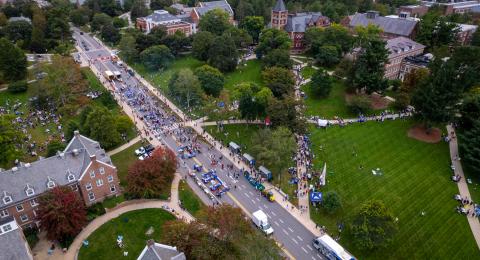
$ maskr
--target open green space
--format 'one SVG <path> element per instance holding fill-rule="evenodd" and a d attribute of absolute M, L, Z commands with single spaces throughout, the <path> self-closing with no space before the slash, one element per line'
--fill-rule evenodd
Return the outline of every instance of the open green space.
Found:
<path fill-rule="evenodd" d="M 347 232 L 342 233 L 341 243 L 359 259 L 472 259 L 478 257 L 479 251 L 465 216 L 457 214 L 454 209 L 458 204 L 452 197 L 458 193 L 457 185 L 450 180 L 451 174 L 448 143 L 427 144 L 407 137 L 407 130 L 415 123 L 411 121 L 395 120 L 381 123 L 375 122 L 350 125 L 344 128 L 332 127 L 325 129 L 311 128 L 311 139 L 315 155 L 314 164 L 317 171 L 327 162 L 327 184 L 320 191 L 336 191 L 342 199 L 344 209 L 332 215 L 311 208 L 311 217 L 320 225 L 325 225 L 332 236 L 338 235 L 336 225 L 342 222 L 348 225 L 349 221 L 361 204 L 372 199 L 382 200 L 398 219 L 399 231 L 390 247 L 370 253 L 357 250 Z M 382 174 L 374 175 L 372 171 L 378 169 Z"/>
<path fill-rule="evenodd" d="M 315 69 L 311 66 L 307 66 L 305 67 L 301 70 L 301 74 L 304 79 L 306 79 L 311 78 L 316 71 L 316 69 Z"/>
<path fill-rule="evenodd" d="M 133 152 L 144 144 L 140 141 L 139 141 L 126 149 L 118 153 L 111 156 L 112 162 L 117 168 L 117 174 L 119 178 L 121 186 L 126 186 L 126 177 L 128 173 L 128 167 L 132 164 L 137 160 L 138 160 L 137 156 Z"/>
<path fill-rule="evenodd" d="M 324 98 L 319 98 L 314 96 L 310 88 L 310 84 L 303 86 L 303 90 L 306 95 L 305 103 L 306 107 L 306 111 L 305 112 L 307 116 L 319 116 L 323 118 L 331 119 L 336 116 L 340 117 L 347 118 L 355 117 L 356 115 L 349 110 L 345 98 L 345 93 L 346 87 L 344 83 L 339 80 L 335 80 L 331 91 L 328 97 Z"/>
<path fill-rule="evenodd" d="M 225 84 L 225 89 L 229 90 L 229 91 L 233 90 L 235 85 L 244 82 L 249 82 L 254 83 L 258 85 L 263 85 L 263 82 L 261 72 L 261 62 L 258 60 L 249 60 L 244 65 L 240 65 L 234 72 L 228 73 L 224 76 L 226 77 Z"/>
<path fill-rule="evenodd" d="M 480 175 L 472 169 L 469 166 L 466 162 L 461 160 L 462 167 L 467 183 L 471 197 L 474 201 L 478 203 L 480 200 Z M 458 145 L 461 146 L 461 144 L 466 141 L 462 139 L 460 131 L 460 130 L 457 130 Z M 462 157 L 462 153 L 460 149 L 460 157 Z M 469 180 L 472 183 L 468 183 Z"/>
<path fill-rule="evenodd" d="M 206 207 L 206 206 L 194 192 L 184 180 L 181 180 L 179 184 L 179 198 L 182 203 L 183 207 L 192 215 L 197 218 L 199 212 L 204 208 Z"/>
<path fill-rule="evenodd" d="M 137 259 L 143 249 L 146 245 L 146 240 L 153 239 L 158 242 L 161 238 L 163 225 L 166 221 L 175 220 L 174 216 L 162 209 L 145 209 L 141 210 L 137 210 L 125 213 L 107 222 L 90 235 L 87 239 L 89 243 L 88 247 L 83 246 L 80 250 L 78 259 L 100 259 Z M 116 241 L 118 235 L 123 236 L 124 248 L 119 248 Z M 128 256 L 124 256 L 123 251 L 128 252 Z"/>
<path fill-rule="evenodd" d="M 253 145 L 252 137 L 255 136 L 253 135 L 265 126 L 262 125 L 230 124 L 232 125 L 224 125 L 223 131 L 216 126 L 208 126 L 203 128 L 209 133 L 217 140 L 222 142 L 224 146 L 228 146 L 229 142 L 234 142 L 239 145 L 242 149 L 242 153 L 248 153 L 255 156 L 250 150 Z M 288 195 L 292 203 L 297 204 L 297 200 L 294 196 L 295 190 L 297 186 L 293 184 L 289 184 L 290 177 L 288 173 L 280 174 L 281 178 L 274 178 L 272 184 L 279 185 L 282 190 Z M 257 159 L 256 165 L 261 167 L 262 162 Z M 293 160 L 292 165 L 293 167 Z"/>

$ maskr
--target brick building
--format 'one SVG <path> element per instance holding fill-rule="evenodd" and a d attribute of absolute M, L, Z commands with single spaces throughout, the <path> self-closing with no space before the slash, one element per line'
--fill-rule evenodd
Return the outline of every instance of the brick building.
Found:
<path fill-rule="evenodd" d="M 190 18 L 192 23 L 196 24 L 198 26 L 200 20 L 202 16 L 206 14 L 207 12 L 215 9 L 219 9 L 224 11 L 228 13 L 229 15 L 229 20 L 231 24 L 235 24 L 234 17 L 234 12 L 232 8 L 229 3 L 225 0 L 219 0 L 221 1 L 202 2 L 198 2 L 198 6 L 193 8 L 190 14 Z"/>
<path fill-rule="evenodd" d="M 388 79 L 399 79 L 401 72 L 402 63 L 406 57 L 418 56 L 424 52 L 425 46 L 410 39 L 405 37 L 398 37 L 391 39 L 387 40 L 386 47 L 389 52 L 388 58 L 388 62 L 385 66 L 385 73 L 384 77 Z"/>
<path fill-rule="evenodd" d="M 400 6 L 397 10 L 397 14 L 399 15 L 403 14 L 407 14 L 411 17 L 414 17 L 419 18 L 426 14 L 427 13 L 429 8 L 427 6 L 418 4 L 416 5 L 412 5 Z"/>
<path fill-rule="evenodd" d="M 155 10 L 151 15 L 144 17 L 137 18 L 136 23 L 136 27 L 142 31 L 146 33 L 150 33 L 153 28 L 160 26 L 164 26 L 167 30 L 167 34 L 170 35 L 175 34 L 175 32 L 179 31 L 183 32 L 186 36 L 190 36 L 191 34 L 195 33 L 195 24 L 190 23 L 186 21 L 184 21 L 182 16 L 176 16 L 171 14 L 164 10 Z"/>
<path fill-rule="evenodd" d="M 415 56 L 411 56 L 407 57 L 402 61 L 398 78 L 399 79 L 403 81 L 408 74 L 413 71 L 419 69 L 428 69 L 428 64 L 432 61 L 433 57 L 433 55 L 429 53 L 425 54 Z"/>
<path fill-rule="evenodd" d="M 298 52 L 303 51 L 305 47 L 304 37 L 307 29 L 313 27 L 321 28 L 330 26 L 330 19 L 319 12 L 312 12 L 289 14 L 287 10 L 283 0 L 277 0 L 277 1 L 271 12 L 271 20 L 269 25 L 270 27 L 286 31 L 292 41 L 292 51 Z"/>
<path fill-rule="evenodd" d="M 116 167 L 112 163 L 110 158 L 97 142 L 81 135 L 76 131 L 74 136 L 64 151 L 59 151 L 57 155 L 39 160 L 31 163 L 21 163 L 17 166 L 5 171 L 0 171 L 0 219 L 13 216 L 21 227 L 27 227 L 38 226 L 36 210 L 39 204 L 39 197 L 50 189 L 59 186 L 67 186 L 78 193 L 87 206 L 102 201 L 109 196 L 116 196 L 120 193 Z"/>
<path fill-rule="evenodd" d="M 444 1 L 430 0 L 432 1 L 422 1 L 421 4 L 429 8 L 435 5 L 440 6 L 443 10 L 443 15 L 458 14 L 463 14 L 473 12 L 477 9 L 480 8 L 480 2 L 476 0 L 472 1 L 458 0 L 454 0 L 446 2 Z"/>

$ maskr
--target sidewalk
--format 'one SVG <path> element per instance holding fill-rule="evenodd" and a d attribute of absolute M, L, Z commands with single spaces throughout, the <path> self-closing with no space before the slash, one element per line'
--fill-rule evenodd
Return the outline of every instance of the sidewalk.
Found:
<path fill-rule="evenodd" d="M 133 139 L 128 141 L 128 142 L 121 146 L 115 149 L 108 152 L 106 153 L 110 156 L 114 155 L 130 147 L 138 142 L 142 140 L 142 137 L 140 136 L 138 136 Z"/>
<path fill-rule="evenodd" d="M 455 168 L 455 173 L 461 176 L 461 179 L 457 183 L 459 189 L 460 197 L 465 198 L 471 199 L 470 193 L 468 187 L 464 174 L 460 160 L 455 160 L 458 155 L 458 144 L 455 131 L 451 125 L 447 125 L 447 131 L 450 137 L 452 137 L 449 143 L 450 155 L 452 164 Z M 478 247 L 480 248 L 480 223 L 477 217 L 466 216 L 475 239 Z M 450 134 L 453 133 L 453 135 Z"/>

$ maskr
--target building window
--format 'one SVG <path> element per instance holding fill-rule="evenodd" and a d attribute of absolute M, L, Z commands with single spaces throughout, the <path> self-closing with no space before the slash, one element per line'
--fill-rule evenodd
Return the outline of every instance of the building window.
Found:
<path fill-rule="evenodd" d="M 24 214 L 20 216 L 21 221 L 24 222 L 28 221 L 28 215 Z"/>
<path fill-rule="evenodd" d="M 17 212 L 20 212 L 24 210 L 24 208 L 22 204 L 18 204 L 17 206 L 16 204 L 16 208 Z"/>
<path fill-rule="evenodd" d="M 104 167 L 100 167 L 99 170 L 100 174 L 104 175 L 103 174 L 105 173 L 105 171 Z"/>
<path fill-rule="evenodd" d="M 91 170 L 90 172 L 90 176 L 91 178 L 95 178 L 95 174 L 94 170 Z"/>
<path fill-rule="evenodd" d="M 103 180 L 102 179 L 98 179 L 97 181 L 96 179 L 96 183 L 97 187 L 99 187 L 103 185 Z"/>
<path fill-rule="evenodd" d="M 10 224 L 6 224 L 8 225 L 4 225 L 2 228 L 3 232 L 7 232 L 12 230 L 12 228 Z"/>
<path fill-rule="evenodd" d="M 26 189 L 26 195 L 29 196 L 33 196 L 34 195 L 34 191 L 32 187 L 31 189 L 30 187 Z"/>
<path fill-rule="evenodd" d="M 110 189 L 111 193 L 112 193 L 116 192 L 116 188 L 115 185 L 111 184 L 113 185 L 110 185 Z"/>
<path fill-rule="evenodd" d="M 5 210 L 0 211 L 0 217 L 3 218 L 9 216 L 8 210 L 4 209 Z"/>
<path fill-rule="evenodd" d="M 36 199 L 32 199 L 30 202 L 31 206 L 34 207 L 35 207 L 39 205 Z"/>
<path fill-rule="evenodd" d="M 113 182 L 113 177 L 114 176 L 110 175 L 107 177 L 107 179 L 109 183 L 112 182 Z"/>
<path fill-rule="evenodd" d="M 91 201 L 95 200 L 95 194 L 93 192 L 89 192 L 88 195 L 89 200 Z"/>
<path fill-rule="evenodd" d="M 8 204 L 12 202 L 12 200 L 11 196 L 4 196 L 3 200 L 4 204 Z"/>
<path fill-rule="evenodd" d="M 75 176 L 73 174 L 69 174 L 67 178 L 68 179 L 68 183 L 69 182 L 75 181 Z"/>
<path fill-rule="evenodd" d="M 49 182 L 48 180 L 47 187 L 50 189 L 55 187 L 55 182 L 51 180 Z"/>
<path fill-rule="evenodd" d="M 73 190 L 71 191 L 77 191 L 78 190 L 78 186 L 76 185 L 72 185 L 69 187 Z"/>
<path fill-rule="evenodd" d="M 92 187 L 91 183 L 87 183 L 85 186 L 85 187 L 87 191 L 92 189 Z"/>

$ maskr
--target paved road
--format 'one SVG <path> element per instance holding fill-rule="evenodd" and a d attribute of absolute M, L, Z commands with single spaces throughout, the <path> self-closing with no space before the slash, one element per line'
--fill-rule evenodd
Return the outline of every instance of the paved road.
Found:
<path fill-rule="evenodd" d="M 271 224 L 275 230 L 273 237 L 285 248 L 288 255 L 293 258 L 298 259 L 322 259 L 322 257 L 310 244 L 315 235 L 303 225 L 283 207 L 278 203 L 273 203 L 269 202 L 258 193 L 245 179 L 242 175 L 237 180 L 227 176 L 227 171 L 217 167 L 217 172 L 220 178 L 226 181 L 232 188 L 230 192 L 217 200 L 223 203 L 230 203 L 241 207 L 248 215 L 261 208 L 269 217 Z M 82 50 L 80 54 L 84 59 L 88 59 L 93 66 L 100 72 L 107 70 L 114 71 L 119 71 L 122 73 L 123 83 L 114 82 L 112 86 L 117 88 L 121 85 L 127 85 L 136 86 L 139 88 L 145 88 L 135 77 L 129 77 L 126 72 L 108 59 L 100 59 L 103 57 L 108 57 L 111 55 L 109 51 L 93 38 L 86 34 L 80 35 L 79 31 L 74 29 L 73 37 L 80 43 L 79 46 Z M 200 150 L 203 152 L 193 159 L 180 160 L 178 171 L 185 176 L 187 173 L 187 169 L 191 169 L 195 163 L 201 162 L 206 167 L 210 166 L 210 159 L 213 154 L 217 158 L 223 155 L 216 149 L 209 149 L 209 145 L 203 143 Z M 181 133 L 180 134 L 164 135 L 158 135 L 159 141 L 167 146 L 175 152 L 181 144 L 178 140 L 183 135 L 188 138 L 193 138 L 189 134 Z M 188 182 L 195 192 L 205 200 L 205 193 L 193 182 L 191 178 L 188 178 Z M 222 160 L 225 165 L 232 163 L 225 158 Z M 85 47 L 81 44 L 82 40 L 89 49 L 85 52 Z M 237 167 L 234 171 L 241 171 Z M 236 190 L 232 187 L 237 186 Z"/>

